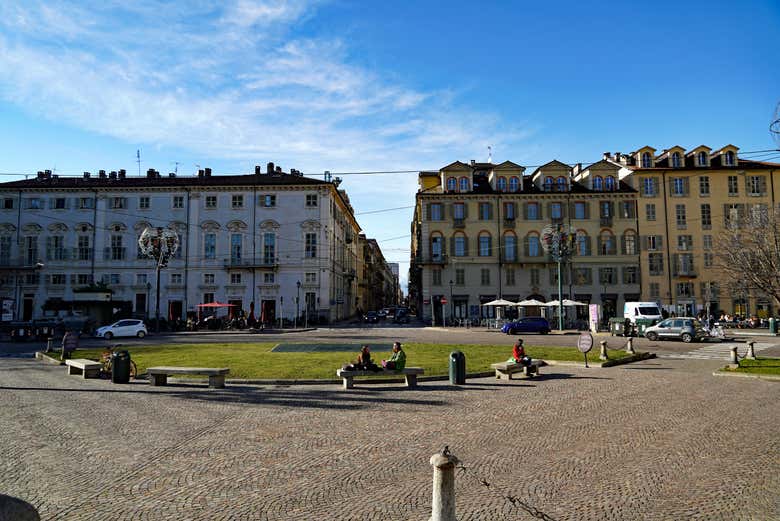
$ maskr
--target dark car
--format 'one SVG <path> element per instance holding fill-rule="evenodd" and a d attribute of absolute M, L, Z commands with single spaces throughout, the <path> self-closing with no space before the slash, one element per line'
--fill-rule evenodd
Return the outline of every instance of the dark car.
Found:
<path fill-rule="evenodd" d="M 378 321 L 378 316 L 376 312 L 374 311 L 370 311 L 365 314 L 363 318 L 364 322 L 369 323 L 377 323 Z"/>
<path fill-rule="evenodd" d="M 546 318 L 542 317 L 525 317 L 512 322 L 506 323 L 502 328 L 502 332 L 506 334 L 529 333 L 535 333 L 546 334 L 550 332 L 550 326 Z"/>
<path fill-rule="evenodd" d="M 397 308 L 395 312 L 394 321 L 396 323 L 403 323 L 408 324 L 410 319 L 409 318 L 409 313 L 407 308 Z"/>

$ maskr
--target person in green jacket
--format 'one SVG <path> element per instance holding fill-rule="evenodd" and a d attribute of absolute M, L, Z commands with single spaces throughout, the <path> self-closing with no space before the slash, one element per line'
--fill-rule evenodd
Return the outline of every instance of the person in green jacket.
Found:
<path fill-rule="evenodd" d="M 383 360 L 382 364 L 384 368 L 390 370 L 401 371 L 405 368 L 406 358 L 405 352 L 403 350 L 400 342 L 395 342 L 393 345 L 393 353 L 390 360 Z"/>

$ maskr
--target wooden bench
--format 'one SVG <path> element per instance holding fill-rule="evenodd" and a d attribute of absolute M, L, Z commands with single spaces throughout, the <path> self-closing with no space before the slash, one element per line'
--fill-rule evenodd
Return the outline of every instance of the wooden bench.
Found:
<path fill-rule="evenodd" d="M 147 368 L 147 373 L 150 378 L 151 385 L 156 386 L 162 386 L 167 384 L 167 379 L 168 375 L 205 375 L 209 377 L 209 388 L 225 388 L 225 377 L 229 372 L 229 368 L 210 368 L 188 367 L 160 366 L 162 367 L 153 367 Z"/>
<path fill-rule="evenodd" d="M 87 359 L 66 359 L 65 363 L 67 367 L 68 375 L 82 375 L 83 378 L 95 378 L 99 377 L 102 366 L 102 363 Z"/>
<path fill-rule="evenodd" d="M 424 374 L 424 369 L 417 367 L 409 367 L 400 371 L 390 370 L 385 370 L 377 372 L 373 371 L 355 370 L 350 370 L 338 369 L 336 372 L 337 376 L 343 379 L 343 385 L 344 389 L 353 389 L 353 378 L 357 376 L 387 376 L 404 375 L 406 387 L 413 388 L 417 387 L 417 376 Z"/>
<path fill-rule="evenodd" d="M 503 362 L 491 364 L 491 368 L 495 369 L 496 378 L 511 380 L 513 374 L 522 372 L 526 377 L 533 377 L 534 374 L 539 374 L 539 369 L 543 364 L 543 362 L 539 360 L 532 360 L 528 366 L 518 363 Z"/>

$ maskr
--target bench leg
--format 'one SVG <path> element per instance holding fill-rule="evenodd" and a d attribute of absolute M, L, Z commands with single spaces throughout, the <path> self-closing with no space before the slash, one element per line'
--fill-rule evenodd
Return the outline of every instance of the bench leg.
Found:
<path fill-rule="evenodd" d="M 83 372 L 83 377 L 84 379 L 91 378 L 97 378 L 99 375 L 100 369 L 85 369 Z"/>
<path fill-rule="evenodd" d="M 213 375 L 209 377 L 209 388 L 225 388 L 225 375 Z"/>
<path fill-rule="evenodd" d="M 343 377 L 343 389 L 348 390 L 353 388 L 353 378 L 351 377 Z"/>
<path fill-rule="evenodd" d="M 512 380 L 512 373 L 509 371 L 504 372 L 502 371 L 496 370 L 496 378 L 502 380 L 500 379 Z"/>
<path fill-rule="evenodd" d="M 76 367 L 69 365 L 67 367 L 67 374 L 70 375 L 76 375 L 80 374 L 80 372 Z"/>
<path fill-rule="evenodd" d="M 167 384 L 167 375 L 163 374 L 154 374 L 149 376 L 151 376 L 150 384 L 154 386 L 163 386 Z"/>
<path fill-rule="evenodd" d="M 406 382 L 406 386 L 410 388 L 416 388 L 417 386 L 417 375 L 415 374 L 406 374 L 405 377 Z"/>

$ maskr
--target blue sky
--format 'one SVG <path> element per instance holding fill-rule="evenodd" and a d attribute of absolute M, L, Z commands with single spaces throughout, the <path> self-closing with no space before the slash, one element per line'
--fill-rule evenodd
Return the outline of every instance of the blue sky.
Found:
<path fill-rule="evenodd" d="M 604 150 L 629 152 L 649 143 L 659 150 L 677 144 L 689 148 L 703 143 L 716 148 L 731 142 L 747 152 L 778 147 L 767 130 L 780 97 L 779 4 L 776 0 L 644 2 L 473 2 L 447 1 L 385 2 L 237 0 L 166 3 L 155 1 L 3 1 L 0 7 L 0 173 L 27 173 L 54 168 L 63 175 L 103 169 L 136 172 L 135 151 L 141 149 L 142 169 L 151 168 L 193 174 L 199 165 L 212 167 L 216 173 L 250 172 L 253 165 L 271 161 L 319 177 L 323 172 L 435 169 L 455 160 L 487 159 L 487 145 L 493 146 L 493 158 L 534 166 L 555 158 L 571 163 L 597 161 Z M 367 236 L 378 238 L 388 260 L 402 262 L 402 279 L 408 266 L 410 218 L 417 178 L 410 174 L 343 177 L 357 214 L 392 208 L 402 209 L 357 216 Z"/>

